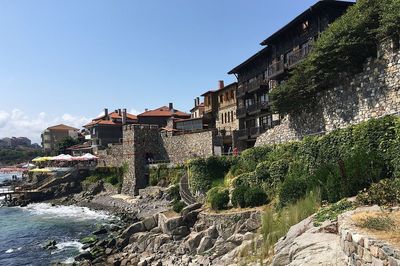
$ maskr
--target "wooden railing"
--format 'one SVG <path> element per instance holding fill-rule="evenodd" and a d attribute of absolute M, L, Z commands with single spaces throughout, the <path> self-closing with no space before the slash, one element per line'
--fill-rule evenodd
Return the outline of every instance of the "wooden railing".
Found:
<path fill-rule="evenodd" d="M 267 70 L 267 78 L 269 79 L 275 77 L 275 76 L 280 74 L 284 72 L 284 63 L 281 59 L 281 61 L 276 62 L 270 65 Z"/>
<path fill-rule="evenodd" d="M 306 57 L 308 56 L 312 49 L 312 47 L 313 46 L 309 45 L 298 50 L 293 52 L 289 57 L 288 55 L 288 66 L 289 68 L 294 66 Z"/>

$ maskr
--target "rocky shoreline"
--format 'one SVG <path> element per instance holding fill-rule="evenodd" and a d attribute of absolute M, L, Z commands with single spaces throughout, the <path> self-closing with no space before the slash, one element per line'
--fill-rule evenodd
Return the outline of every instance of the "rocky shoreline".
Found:
<path fill-rule="evenodd" d="M 80 193 L 71 195 L 48 201 L 50 203 L 58 205 L 75 205 L 97 210 L 105 211 L 119 217 L 119 221 L 109 227 L 102 227 L 80 241 L 84 246 L 84 251 L 74 259 L 78 265 L 216 265 L 236 265 L 239 253 L 253 245 L 260 239 L 256 232 L 261 225 L 261 214 L 260 210 L 255 209 L 229 213 L 210 213 L 198 203 L 188 206 L 179 214 L 172 211 L 170 206 L 171 200 L 167 192 L 167 188 L 151 187 L 141 190 L 139 196 L 132 197 L 115 193 L 112 189 L 104 187 L 104 184 L 96 184 Z"/>

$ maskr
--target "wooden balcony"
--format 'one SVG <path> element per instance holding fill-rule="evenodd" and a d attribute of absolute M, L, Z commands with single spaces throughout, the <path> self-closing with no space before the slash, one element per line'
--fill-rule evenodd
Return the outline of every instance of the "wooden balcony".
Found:
<path fill-rule="evenodd" d="M 293 67 L 303 60 L 303 59 L 307 57 L 308 55 L 312 50 L 312 46 L 310 45 L 308 45 L 298 50 L 293 52 L 289 57 L 288 55 L 288 68 L 292 68 Z"/>
<path fill-rule="evenodd" d="M 244 118 L 246 116 L 247 112 L 247 111 L 246 107 L 239 107 L 238 109 L 237 107 L 236 113 L 236 117 L 239 118 Z"/>
<path fill-rule="evenodd" d="M 279 61 L 270 65 L 267 70 L 267 79 L 271 79 L 283 73 L 284 73 L 285 68 L 284 63 L 283 61 Z"/>
<path fill-rule="evenodd" d="M 266 132 L 269 128 L 271 128 L 270 126 L 266 125 L 261 125 L 263 126 L 255 127 L 250 128 L 249 133 L 250 131 L 250 136 L 251 138 L 255 138 Z"/>
<path fill-rule="evenodd" d="M 239 140 L 247 140 L 249 137 L 249 129 L 241 129 L 243 130 L 238 130 L 237 132 L 237 136 Z"/>

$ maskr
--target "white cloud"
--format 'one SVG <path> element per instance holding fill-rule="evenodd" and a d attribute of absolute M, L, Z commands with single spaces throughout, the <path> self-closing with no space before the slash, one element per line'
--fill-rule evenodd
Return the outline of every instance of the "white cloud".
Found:
<path fill-rule="evenodd" d="M 133 108 L 131 109 L 130 109 L 129 113 L 135 115 L 137 115 L 143 112 L 137 110 Z"/>
<path fill-rule="evenodd" d="M 18 137 L 23 136 L 30 138 L 34 142 L 40 143 L 41 141 L 40 136 L 43 130 L 50 126 L 60 124 L 64 124 L 78 128 L 80 128 L 85 124 L 92 120 L 83 116 L 74 116 L 67 113 L 59 117 L 55 116 L 51 116 L 43 112 L 33 116 L 29 114 L 24 113 L 23 110 L 15 109 L 10 112 L 0 110 L 0 138 L 14 136 Z"/>

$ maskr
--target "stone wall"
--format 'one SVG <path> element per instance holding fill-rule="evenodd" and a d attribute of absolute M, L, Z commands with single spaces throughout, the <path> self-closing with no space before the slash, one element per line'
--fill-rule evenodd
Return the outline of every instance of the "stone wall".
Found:
<path fill-rule="evenodd" d="M 107 148 L 103 150 L 98 150 L 97 155 L 99 158 L 98 162 L 98 166 L 100 166 L 121 167 L 123 164 L 123 145 L 121 144 L 112 144 L 107 147 Z"/>
<path fill-rule="evenodd" d="M 359 265 L 381 265 L 400 266 L 400 250 L 396 249 L 388 243 L 380 240 L 375 239 L 360 232 L 353 225 L 351 218 L 352 215 L 358 212 L 371 211 L 381 211 L 380 207 L 376 206 L 371 207 L 361 208 L 354 211 L 347 212 L 339 217 L 339 225 L 340 245 L 343 251 L 348 258 L 348 265 L 354 266 Z"/>
<path fill-rule="evenodd" d="M 123 158 L 115 157 L 123 163 L 127 162 L 128 166 L 128 170 L 124 177 L 122 192 L 126 194 L 137 194 L 139 189 L 146 187 L 149 181 L 148 174 L 148 159 L 151 158 L 154 162 L 167 161 L 175 164 L 184 162 L 189 159 L 199 157 L 205 158 L 214 155 L 214 146 L 221 146 L 221 138 L 217 136 L 217 131 L 207 131 L 180 135 L 160 134 L 159 130 L 157 126 L 141 125 L 126 125 L 123 130 L 123 141 L 122 150 Z"/>
<path fill-rule="evenodd" d="M 395 45 L 391 42 L 386 42 L 379 47 L 378 58 L 368 59 L 364 66 L 363 72 L 358 74 L 350 81 L 344 81 L 342 85 L 338 86 L 333 89 L 321 92 L 317 96 L 317 102 L 312 111 L 297 112 L 296 114 L 286 116 L 282 121 L 280 125 L 269 130 L 258 138 L 256 142 L 256 146 L 279 143 L 290 141 L 301 140 L 305 135 L 321 134 L 374 118 L 378 118 L 383 116 L 400 112 L 400 51 L 392 49 Z"/>
<path fill-rule="evenodd" d="M 173 163 L 183 163 L 187 160 L 193 158 L 199 157 L 206 158 L 214 155 L 214 146 L 222 146 L 221 140 L 217 135 L 216 131 L 211 130 L 209 131 L 179 135 L 175 135 L 177 136 L 163 134 L 162 137 L 163 145 L 165 149 L 166 155 L 167 160 Z"/>

